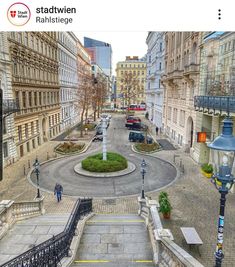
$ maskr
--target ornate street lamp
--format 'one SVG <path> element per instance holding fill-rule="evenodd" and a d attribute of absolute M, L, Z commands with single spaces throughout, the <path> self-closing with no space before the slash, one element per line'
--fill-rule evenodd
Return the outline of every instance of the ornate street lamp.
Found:
<path fill-rule="evenodd" d="M 40 165 L 40 164 L 37 158 L 36 157 L 34 164 L 33 163 L 34 169 L 35 174 L 36 172 L 37 182 L 37 198 L 40 198 L 41 197 L 40 193 L 39 184 L 39 177 L 40 169 L 39 171 Z"/>
<path fill-rule="evenodd" d="M 235 138 L 233 135 L 233 123 L 231 117 L 226 117 L 223 122 L 222 134 L 216 138 L 212 143 L 207 146 L 214 150 L 214 159 L 215 171 L 212 177 L 212 181 L 215 186 L 221 195 L 220 202 L 220 211 L 218 223 L 218 228 L 217 243 L 215 255 L 216 264 L 214 265 L 217 267 L 221 267 L 222 261 L 224 256 L 222 248 L 223 248 L 223 238 L 224 218 L 226 195 L 232 187 L 235 181 L 233 173 L 234 171 L 234 165 L 235 143 Z"/>
<path fill-rule="evenodd" d="M 146 171 L 146 169 L 145 169 L 147 165 L 144 159 L 143 159 L 141 164 L 141 168 L 142 180 L 142 185 L 141 198 L 144 199 L 145 198 L 144 187 L 144 182 Z"/>

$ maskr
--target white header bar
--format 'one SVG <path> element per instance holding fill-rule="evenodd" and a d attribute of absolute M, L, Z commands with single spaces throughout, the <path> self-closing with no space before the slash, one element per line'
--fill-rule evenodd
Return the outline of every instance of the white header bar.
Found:
<path fill-rule="evenodd" d="M 12 0 L 5 0 L 0 2 L 0 18 L 1 16 L 0 30 L 5 31 L 180 31 L 235 31 L 234 15 L 235 5 L 234 0 L 221 1 L 217 0 L 198 1 L 186 0 L 113 0 L 43 0 L 38 1 L 19 0 L 19 2 Z"/>

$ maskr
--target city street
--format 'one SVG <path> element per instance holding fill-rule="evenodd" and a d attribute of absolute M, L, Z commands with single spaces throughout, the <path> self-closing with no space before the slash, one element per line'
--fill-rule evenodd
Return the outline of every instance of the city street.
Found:
<path fill-rule="evenodd" d="M 143 158 L 146 160 L 147 165 L 145 179 L 145 188 L 146 192 L 155 191 L 171 183 L 177 177 L 177 170 L 169 163 L 160 159 L 149 156 L 138 154 L 132 151 L 131 147 L 133 143 L 128 142 L 128 135 L 130 131 L 125 128 L 125 115 L 115 115 L 111 120 L 110 126 L 107 131 L 108 137 L 107 136 L 108 143 L 107 150 L 110 151 L 117 152 L 125 156 L 128 160 L 136 165 L 136 170 L 130 174 L 119 177 L 108 178 L 88 177 L 80 175 L 74 172 L 74 166 L 89 155 L 102 151 L 102 142 L 93 142 L 88 150 L 85 154 L 58 159 L 42 165 L 40 172 L 40 189 L 45 190 L 53 191 L 54 187 L 57 182 L 64 186 L 64 194 L 72 196 L 106 197 L 110 198 L 115 197 L 133 195 L 137 195 L 141 191 L 142 181 L 142 177 L 140 171 L 140 165 Z M 36 179 L 34 174 L 32 176 L 32 180 L 35 185 Z"/>

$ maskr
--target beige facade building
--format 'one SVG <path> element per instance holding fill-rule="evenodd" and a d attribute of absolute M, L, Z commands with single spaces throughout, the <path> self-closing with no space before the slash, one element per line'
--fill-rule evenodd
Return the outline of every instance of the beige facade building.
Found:
<path fill-rule="evenodd" d="M 117 63 L 116 71 L 117 89 L 117 100 L 116 102 L 118 107 L 120 108 L 128 105 L 128 98 L 130 98 L 130 104 L 140 104 L 146 102 L 145 93 L 146 71 L 146 59 L 140 59 L 136 56 L 131 57 L 127 56 L 125 61 L 121 61 Z"/>
<path fill-rule="evenodd" d="M 194 109 L 194 104 L 193 97 L 198 94 L 199 86 L 199 67 L 200 51 L 199 47 L 201 43 L 201 33 L 197 32 L 167 32 L 165 35 L 165 72 L 161 79 L 164 87 L 163 115 L 162 124 L 163 132 L 172 140 L 170 141 L 189 152 L 192 150 L 193 143 L 195 139 L 196 111 Z"/>
<path fill-rule="evenodd" d="M 10 55 L 10 59 L 12 63 L 12 85 L 14 98 L 19 100 L 20 107 L 21 111 L 15 114 L 15 139 L 18 155 L 21 157 L 56 135 L 60 132 L 60 116 L 59 89 L 58 68 L 56 32 L 9 32 L 8 36 Z"/>
<path fill-rule="evenodd" d="M 227 114 L 227 103 L 230 103 L 230 116 L 232 116 L 234 123 L 234 135 L 235 133 L 235 57 L 235 32 L 210 32 L 205 34 L 204 32 L 201 46 L 200 69 L 200 85 L 196 105 L 197 112 L 196 115 L 196 132 L 206 132 L 206 143 L 194 143 L 193 148 L 192 155 L 195 160 L 200 163 L 206 163 L 212 161 L 212 152 L 206 145 L 215 139 L 221 132 L 222 128 L 222 122 Z"/>

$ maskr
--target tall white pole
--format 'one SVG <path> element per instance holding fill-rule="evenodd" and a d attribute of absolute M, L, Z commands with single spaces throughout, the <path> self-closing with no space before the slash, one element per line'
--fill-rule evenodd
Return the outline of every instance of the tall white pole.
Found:
<path fill-rule="evenodd" d="M 102 122 L 103 136 L 103 160 L 107 160 L 107 122 L 106 118 L 102 118 Z"/>

